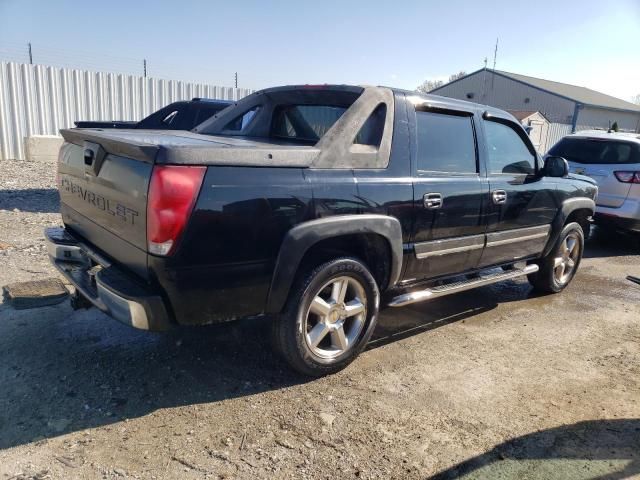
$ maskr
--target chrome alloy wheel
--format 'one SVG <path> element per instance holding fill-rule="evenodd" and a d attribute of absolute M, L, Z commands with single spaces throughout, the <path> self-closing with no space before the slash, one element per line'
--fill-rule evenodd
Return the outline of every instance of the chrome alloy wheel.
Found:
<path fill-rule="evenodd" d="M 323 358 L 334 358 L 349 350 L 355 344 L 365 325 L 367 300 L 365 290 L 357 279 L 347 276 L 342 276 L 331 280 L 321 287 L 313 298 L 307 311 L 304 323 L 305 339 L 308 347 L 316 355 Z"/>
<path fill-rule="evenodd" d="M 576 233 L 570 233 L 564 240 L 558 252 L 558 256 L 554 260 L 554 276 L 557 283 L 563 285 L 569 281 L 574 271 L 580 255 L 579 239 Z"/>

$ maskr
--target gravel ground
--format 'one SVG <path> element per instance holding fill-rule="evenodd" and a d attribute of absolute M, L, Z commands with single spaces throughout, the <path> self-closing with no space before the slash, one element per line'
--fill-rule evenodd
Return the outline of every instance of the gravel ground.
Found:
<path fill-rule="evenodd" d="M 55 163 L 48 163 L 17 161 L 0 161 L 0 266 L 0 286 L 14 282 L 34 279 L 55 274 L 55 270 L 48 261 L 43 233 L 45 226 L 60 225 L 59 204 L 55 178 Z"/>
<path fill-rule="evenodd" d="M 178 330 L 163 335 L 134 331 L 93 310 L 73 312 L 67 302 L 51 307 L 18 311 L 0 303 L 0 479 L 151 478 L 380 478 L 417 479 L 438 475 L 442 478 L 640 478 L 640 288 L 624 279 L 627 274 L 640 275 L 640 251 L 633 239 L 596 232 L 575 282 L 560 296 L 533 296 L 526 282 L 512 282 L 383 313 L 371 347 L 348 369 L 330 377 L 310 381 L 293 374 L 267 348 L 265 321 L 246 321 L 214 327 Z M 42 228 L 59 223 L 53 166 L 21 162 L 0 162 L 0 285 L 55 275 L 46 258 Z"/>

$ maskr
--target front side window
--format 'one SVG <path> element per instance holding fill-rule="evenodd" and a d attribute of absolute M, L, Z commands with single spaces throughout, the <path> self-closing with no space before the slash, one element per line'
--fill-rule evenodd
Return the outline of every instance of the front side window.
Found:
<path fill-rule="evenodd" d="M 316 143 L 335 123 L 348 108 L 343 107 L 324 105 L 280 105 L 275 108 L 272 120 L 271 129 L 271 137 L 295 140 L 307 143 Z"/>
<path fill-rule="evenodd" d="M 493 174 L 531 174 L 535 173 L 535 157 L 519 134 L 510 126 L 494 121 L 484 121 L 486 135 L 488 154 L 488 164 L 489 172 Z"/>
<path fill-rule="evenodd" d="M 416 111 L 418 144 L 417 161 L 417 169 L 424 171 L 458 173 L 477 173 L 475 140 L 472 120 L 472 116 Z"/>

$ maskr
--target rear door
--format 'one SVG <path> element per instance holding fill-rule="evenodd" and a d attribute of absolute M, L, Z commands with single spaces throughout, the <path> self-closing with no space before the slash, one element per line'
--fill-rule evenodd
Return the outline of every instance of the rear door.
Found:
<path fill-rule="evenodd" d="M 475 126 L 477 121 L 473 111 L 442 109 L 423 109 L 419 107 L 415 113 L 415 161 L 413 166 L 414 186 L 414 204 L 415 220 L 413 232 L 414 255 L 410 257 L 405 274 L 405 280 L 431 278 L 458 273 L 474 268 L 477 264 L 482 253 L 485 231 L 484 212 L 488 191 L 486 180 L 480 176 L 478 160 Z"/>
<path fill-rule="evenodd" d="M 605 138 L 571 137 L 565 137 L 550 150 L 549 154 L 563 157 L 569 161 L 571 172 L 592 177 L 598 184 L 599 189 L 597 200 L 597 205 L 614 208 L 621 207 L 629 194 L 632 184 L 619 181 L 615 174 L 616 171 L 640 171 L 640 145 L 633 142 L 618 141 Z"/>
<path fill-rule="evenodd" d="M 480 263 L 481 267 L 514 261 L 539 254 L 543 249 L 547 241 L 551 224 L 559 206 L 555 179 L 539 175 L 538 158 L 530 139 L 520 125 L 508 119 L 485 116 L 482 122 L 484 136 L 484 156 L 489 186 L 487 221 L 487 241 Z"/>

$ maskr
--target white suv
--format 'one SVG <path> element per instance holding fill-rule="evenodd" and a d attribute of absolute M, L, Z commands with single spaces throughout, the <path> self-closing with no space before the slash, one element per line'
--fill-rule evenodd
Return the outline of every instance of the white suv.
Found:
<path fill-rule="evenodd" d="M 566 136 L 550 149 L 547 155 L 564 157 L 569 163 L 570 172 L 588 176 L 596 180 L 599 188 L 595 218 L 595 223 L 633 231 L 640 232 L 640 134 L 616 133 L 588 130 Z"/>

